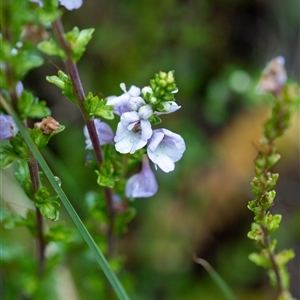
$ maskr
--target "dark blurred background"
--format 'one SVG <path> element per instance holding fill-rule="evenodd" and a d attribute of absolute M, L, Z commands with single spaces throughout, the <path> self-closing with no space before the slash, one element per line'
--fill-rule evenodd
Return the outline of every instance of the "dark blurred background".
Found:
<path fill-rule="evenodd" d="M 183 136 L 186 142 L 187 149 L 182 160 L 177 163 L 175 171 L 171 173 L 156 172 L 160 190 L 153 198 L 137 200 L 131 204 L 137 209 L 137 217 L 131 222 L 128 233 L 119 240 L 119 252 L 124 257 L 127 270 L 130 275 L 132 299 L 159 300 L 225 299 L 205 270 L 192 261 L 193 254 L 208 261 L 232 288 L 238 299 L 247 300 L 274 299 L 265 271 L 248 261 L 248 255 L 256 249 L 252 241 L 246 238 L 254 215 L 245 207 L 252 198 L 250 182 L 254 175 L 253 161 L 256 155 L 255 147 L 262 132 L 262 126 L 269 114 L 272 103 L 271 97 L 255 94 L 255 86 L 262 70 L 268 61 L 279 55 L 285 56 L 288 79 L 299 81 L 299 0 L 278 1 L 264 0 L 260 1 L 240 0 L 186 1 L 164 0 L 140 1 L 136 0 L 120 1 L 110 1 L 86 0 L 80 10 L 65 13 L 62 20 L 66 31 L 77 25 L 80 29 L 94 27 L 95 32 L 84 56 L 78 65 L 85 92 L 101 93 L 106 96 L 122 94 L 119 85 L 122 81 L 129 87 L 133 84 L 143 88 L 158 71 L 175 70 L 176 83 L 179 89 L 176 100 L 182 107 L 179 111 L 163 117 L 163 126 Z M 81 216 L 86 216 L 84 198 L 86 191 L 98 189 L 93 172 L 84 166 L 86 153 L 84 149 L 83 122 L 79 110 L 62 96 L 60 91 L 46 82 L 45 75 L 55 75 L 57 70 L 47 61 L 44 66 L 31 72 L 25 83 L 37 93 L 40 98 L 46 100 L 55 118 L 66 127 L 65 131 L 51 140 L 49 162 L 62 181 L 62 186 Z M 281 175 L 276 187 L 277 195 L 271 212 L 283 214 L 283 221 L 277 233 L 278 249 L 293 248 L 297 256 L 288 265 L 291 274 L 292 294 L 299 299 L 299 238 L 299 113 L 296 114 L 286 136 L 277 141 L 282 158 L 274 170 Z M 82 270 L 75 265 L 73 275 L 79 299 L 100 299 L 88 281 L 90 277 L 81 278 Z M 66 70 L 58 60 L 51 58 L 61 69 Z"/>

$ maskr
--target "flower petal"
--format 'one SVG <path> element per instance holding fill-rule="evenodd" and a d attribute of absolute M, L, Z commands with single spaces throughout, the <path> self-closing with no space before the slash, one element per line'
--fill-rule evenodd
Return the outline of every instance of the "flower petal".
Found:
<path fill-rule="evenodd" d="M 7 139 L 14 137 L 17 133 L 19 131 L 13 119 L 10 115 L 0 114 L 0 140 Z"/>
<path fill-rule="evenodd" d="M 185 150 L 185 145 L 184 141 L 181 136 L 166 129 L 157 129 L 159 130 L 154 130 L 151 138 L 148 144 L 147 153 L 151 161 L 157 166 L 161 168 L 164 172 L 168 172 L 173 171 L 175 167 L 174 163 L 180 160 Z"/>
<path fill-rule="evenodd" d="M 140 198 L 150 197 L 154 195 L 157 191 L 158 190 L 158 186 L 154 175 L 150 167 L 149 162 L 147 156 L 143 156 L 142 172 L 141 170 L 141 172 L 130 177 L 126 184 L 125 192 L 127 197 Z"/>

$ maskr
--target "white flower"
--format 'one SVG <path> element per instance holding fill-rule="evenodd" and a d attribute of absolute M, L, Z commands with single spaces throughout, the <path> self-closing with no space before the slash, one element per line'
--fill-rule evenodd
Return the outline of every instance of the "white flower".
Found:
<path fill-rule="evenodd" d="M 133 154 L 135 151 L 140 149 L 146 145 L 152 134 L 151 123 L 147 120 L 141 119 L 138 112 L 133 111 L 131 112 L 127 112 L 122 115 L 119 123 L 118 123 L 116 135 L 114 141 L 116 142 L 115 147 L 118 152 L 123 153 L 129 153 Z"/>
<path fill-rule="evenodd" d="M 134 175 L 129 178 L 126 184 L 125 193 L 126 193 L 126 197 L 141 198 L 151 197 L 152 196 L 157 192 L 158 188 L 157 182 L 149 164 L 149 160 L 145 154 L 143 157 L 142 165 L 142 169 L 140 173 Z"/>
<path fill-rule="evenodd" d="M 151 138 L 148 144 L 147 153 L 150 159 L 155 165 L 157 170 L 157 166 L 167 173 L 174 170 L 175 166 L 175 162 L 180 160 L 186 148 L 184 140 L 181 136 L 166 129 L 157 129 L 159 130 L 154 130 Z"/>
<path fill-rule="evenodd" d="M 106 144 L 113 143 L 114 139 L 114 134 L 112 130 L 108 124 L 98 119 L 94 119 L 94 122 L 98 138 L 101 146 Z M 84 135 L 86 139 L 85 141 L 86 145 L 86 148 L 84 149 L 93 149 L 93 146 L 90 137 L 87 127 L 86 125 L 84 128 Z"/>

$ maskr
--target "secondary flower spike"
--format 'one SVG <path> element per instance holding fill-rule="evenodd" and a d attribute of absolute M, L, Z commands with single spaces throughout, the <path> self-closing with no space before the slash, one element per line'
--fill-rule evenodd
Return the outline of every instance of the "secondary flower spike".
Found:
<path fill-rule="evenodd" d="M 130 177 L 127 182 L 126 187 L 126 197 L 131 198 L 129 197 L 138 198 L 144 198 L 153 196 L 157 191 L 158 190 L 158 186 L 154 175 L 149 164 L 149 161 L 146 155 L 143 156 L 142 164 L 142 168 L 141 172 Z"/>
<path fill-rule="evenodd" d="M 0 114 L 0 140 L 7 139 L 14 137 L 17 134 L 18 130 L 18 129 L 13 119 L 10 115 Z"/>
<path fill-rule="evenodd" d="M 166 129 L 158 129 L 153 131 L 153 134 L 148 144 L 147 153 L 150 159 L 155 165 L 156 169 L 158 165 L 158 167 L 167 173 L 174 170 L 175 166 L 175 162 L 180 160 L 186 148 L 184 140 L 181 136 Z"/>
<path fill-rule="evenodd" d="M 97 135 L 101 146 L 106 144 L 113 143 L 114 139 L 114 134 L 112 130 L 108 124 L 98 119 L 94 119 L 94 123 L 96 128 Z M 86 145 L 86 149 L 90 149 L 92 150 L 93 148 L 89 133 L 87 128 L 85 125 L 84 130 L 84 135 L 86 139 L 85 141 Z"/>

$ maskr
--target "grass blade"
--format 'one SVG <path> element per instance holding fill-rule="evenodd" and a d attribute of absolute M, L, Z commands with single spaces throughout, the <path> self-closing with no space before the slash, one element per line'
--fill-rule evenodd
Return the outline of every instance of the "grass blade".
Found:
<path fill-rule="evenodd" d="M 103 271 L 115 292 L 120 300 L 129 300 L 129 298 L 120 282 L 113 271 L 111 269 L 108 263 L 103 254 L 98 247 L 92 237 L 79 217 L 65 194 L 55 179 L 53 174 L 40 152 L 34 144 L 29 135 L 23 124 L 16 113 L 5 101 L 1 95 L 1 103 L 6 110 L 13 118 L 21 134 L 28 146 L 34 157 L 35 157 L 44 173 L 53 187 L 67 211 L 77 227 L 82 236 L 90 248 L 96 259 Z"/>

